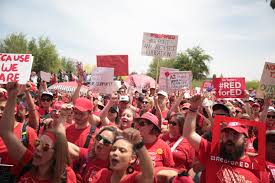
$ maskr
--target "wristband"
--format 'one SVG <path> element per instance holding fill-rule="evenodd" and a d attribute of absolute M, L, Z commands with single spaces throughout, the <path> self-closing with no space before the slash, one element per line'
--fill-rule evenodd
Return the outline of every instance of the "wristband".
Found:
<path fill-rule="evenodd" d="M 135 151 L 140 149 L 144 146 L 144 142 L 145 141 L 141 140 L 142 141 L 136 144 L 134 144 L 134 149 Z"/>

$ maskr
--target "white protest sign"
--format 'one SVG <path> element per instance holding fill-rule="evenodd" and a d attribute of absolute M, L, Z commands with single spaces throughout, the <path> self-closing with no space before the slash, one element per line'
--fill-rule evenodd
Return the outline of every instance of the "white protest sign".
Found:
<path fill-rule="evenodd" d="M 168 77 L 170 73 L 171 72 L 176 71 L 180 71 L 177 69 L 172 68 L 160 67 L 159 82 L 159 90 L 169 91 L 168 90 Z"/>
<path fill-rule="evenodd" d="M 113 92 L 114 84 L 113 78 L 114 76 L 114 68 L 100 67 L 98 67 L 92 72 L 91 77 L 91 82 L 89 86 L 90 90 L 97 93 L 110 94 Z"/>
<path fill-rule="evenodd" d="M 260 82 L 260 85 L 257 91 L 257 97 L 259 98 L 263 98 L 263 94 L 271 98 L 275 98 L 275 63 L 267 62 L 266 61 L 264 67 Z"/>
<path fill-rule="evenodd" d="M 42 80 L 46 82 L 50 82 L 51 78 L 51 73 L 43 72 L 45 71 L 40 71 L 40 76 Z"/>
<path fill-rule="evenodd" d="M 178 36 L 176 35 L 157 34 L 153 33 L 146 33 L 146 31 L 143 35 L 142 50 L 142 55 L 149 56 L 159 57 L 166 58 L 175 58 L 176 56 L 177 50 Z"/>
<path fill-rule="evenodd" d="M 190 71 L 173 71 L 172 73 L 171 71 L 168 77 L 168 92 L 172 92 L 177 91 L 184 88 L 191 88 L 192 82 L 192 72 Z"/>
<path fill-rule="evenodd" d="M 4 53 L 0 53 L 0 84 L 5 84 L 9 82 L 13 82 L 17 81 L 20 84 L 26 84 L 30 77 L 31 70 L 33 61 L 33 56 L 30 54 L 14 54 Z"/>

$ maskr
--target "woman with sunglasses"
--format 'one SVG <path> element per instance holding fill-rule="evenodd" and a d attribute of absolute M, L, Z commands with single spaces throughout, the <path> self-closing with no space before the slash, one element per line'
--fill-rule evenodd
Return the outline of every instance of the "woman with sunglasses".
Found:
<path fill-rule="evenodd" d="M 153 106 L 154 108 L 154 103 L 153 99 L 147 96 L 143 99 L 143 100 L 142 102 L 140 114 L 141 115 L 147 112 L 152 112 Z"/>
<path fill-rule="evenodd" d="M 117 137 L 111 149 L 109 157 L 110 164 L 109 169 L 105 168 L 99 171 L 96 175 L 92 183 L 153 183 L 154 178 L 153 175 L 153 168 L 152 161 L 144 144 L 141 137 L 140 132 L 132 128 L 128 128 L 123 131 L 123 136 Z M 138 156 L 139 160 L 139 164 L 141 168 L 141 171 L 134 171 L 132 166 L 136 161 Z"/>
<path fill-rule="evenodd" d="M 80 171 L 75 173 L 80 174 L 84 183 L 92 182 L 94 178 L 94 177 L 99 170 L 103 168 L 107 168 L 109 165 L 109 154 L 111 150 L 112 146 L 113 143 L 117 134 L 117 130 L 115 127 L 109 126 L 105 126 L 107 127 L 104 127 L 96 134 L 93 145 L 92 145 L 91 149 L 81 148 L 75 145 L 76 144 L 69 143 L 69 151 L 71 156 L 76 160 L 80 162 Z"/>
<path fill-rule="evenodd" d="M 33 153 L 25 147 L 16 137 L 13 132 L 14 120 L 14 111 L 16 103 L 16 98 L 18 91 L 18 84 L 13 82 L 7 84 L 8 96 L 8 100 L 5 108 L 3 114 L 2 118 L 0 122 L 0 135 L 7 147 L 11 158 L 18 163 L 14 168 L 14 174 L 21 177 L 18 177 L 17 182 L 34 182 L 53 183 L 68 182 L 72 183 L 76 182 L 76 178 L 74 173 L 72 169 L 68 166 L 70 161 L 69 162 L 68 146 L 67 141 L 64 135 L 56 130 L 51 129 L 46 131 L 36 140 L 35 145 L 35 149 Z"/>
<path fill-rule="evenodd" d="M 151 158 L 152 158 L 154 167 L 164 166 L 169 167 L 173 167 L 174 165 L 173 156 L 170 148 L 159 136 L 161 133 L 161 129 L 159 126 L 158 119 L 156 116 L 149 112 L 143 114 L 140 118 L 136 118 L 135 121 L 135 127 L 140 133 L 143 139 L 145 145 L 150 154 Z"/>
<path fill-rule="evenodd" d="M 195 152 L 191 145 L 188 142 L 182 135 L 182 131 L 185 119 L 184 114 L 180 113 L 174 113 L 168 120 L 168 133 L 163 135 L 161 138 L 169 145 L 173 154 L 173 159 L 175 163 L 174 169 L 175 168 L 179 170 L 183 170 L 188 171 L 191 167 L 193 159 Z"/>

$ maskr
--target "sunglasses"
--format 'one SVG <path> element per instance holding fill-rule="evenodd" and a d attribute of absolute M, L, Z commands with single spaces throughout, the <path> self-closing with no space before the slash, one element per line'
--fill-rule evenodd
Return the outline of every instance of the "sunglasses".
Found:
<path fill-rule="evenodd" d="M 275 119 L 275 115 L 267 115 L 267 118 L 274 119 Z"/>
<path fill-rule="evenodd" d="M 45 102 L 45 101 L 49 102 L 53 100 L 49 98 L 41 98 L 41 101 Z"/>
<path fill-rule="evenodd" d="M 170 121 L 169 120 L 168 125 L 177 126 L 177 123 L 175 122 Z"/>
<path fill-rule="evenodd" d="M 137 124 L 142 127 L 149 124 L 149 122 L 142 120 L 138 121 L 137 120 Z"/>
<path fill-rule="evenodd" d="M 99 141 L 103 140 L 103 144 L 107 146 L 108 145 L 112 144 L 112 142 L 107 139 L 99 134 L 97 134 L 96 137 L 95 137 L 98 142 L 101 142 Z"/>
<path fill-rule="evenodd" d="M 218 114 L 212 113 L 212 115 L 213 119 L 216 115 L 223 116 L 231 117 L 230 116 L 229 114 Z"/>
<path fill-rule="evenodd" d="M 34 145 L 36 148 L 41 145 L 43 151 L 46 152 L 50 149 L 54 149 L 54 147 L 50 147 L 50 145 L 49 144 L 45 144 L 41 143 L 41 141 L 37 139 L 34 141 Z"/>

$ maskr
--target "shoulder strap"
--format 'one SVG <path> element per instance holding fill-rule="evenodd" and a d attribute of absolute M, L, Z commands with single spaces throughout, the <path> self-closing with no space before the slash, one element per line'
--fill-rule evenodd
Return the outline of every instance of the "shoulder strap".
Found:
<path fill-rule="evenodd" d="M 185 137 L 181 136 L 175 143 L 171 148 L 171 152 L 175 152 L 174 151 L 183 139 Z"/>
<path fill-rule="evenodd" d="M 92 136 L 95 131 L 97 126 L 95 124 L 94 126 L 90 128 L 89 134 L 87 136 L 85 143 L 83 147 L 86 148 L 88 148 L 88 146 L 90 142 Z"/>
<path fill-rule="evenodd" d="M 21 141 L 25 147 L 27 147 L 29 143 L 28 142 L 28 138 L 27 129 L 28 123 L 26 122 L 24 122 L 22 126 L 21 133 Z"/>

